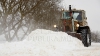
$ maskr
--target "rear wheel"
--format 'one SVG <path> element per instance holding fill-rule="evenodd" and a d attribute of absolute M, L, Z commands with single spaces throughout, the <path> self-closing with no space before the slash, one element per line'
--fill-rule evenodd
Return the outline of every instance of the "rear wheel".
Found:
<path fill-rule="evenodd" d="M 91 34 L 89 29 L 82 29 L 81 32 L 82 39 L 82 43 L 83 43 L 85 47 L 87 47 L 91 45 Z"/>

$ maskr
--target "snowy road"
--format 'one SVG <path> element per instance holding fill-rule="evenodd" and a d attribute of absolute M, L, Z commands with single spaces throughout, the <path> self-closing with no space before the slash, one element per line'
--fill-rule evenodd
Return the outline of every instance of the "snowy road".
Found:
<path fill-rule="evenodd" d="M 86 47 L 74 50 L 73 50 L 71 54 L 74 54 L 71 56 L 100 56 L 100 43 L 91 43 L 93 44 L 89 47 Z"/>
<path fill-rule="evenodd" d="M 84 47 L 81 41 L 74 37 L 70 36 L 67 34 L 63 32 L 55 32 L 48 30 L 36 30 L 32 32 L 31 32 L 27 38 L 23 41 L 17 42 L 10 42 L 0 43 L 0 56 L 100 56 L 100 43 L 91 43 L 93 44 L 89 47 Z"/>
<path fill-rule="evenodd" d="M 14 43 L 10 43 L 0 44 L 0 56 L 100 56 L 100 43 L 92 43 L 92 46 L 88 47 L 81 47 L 77 48 L 79 47 L 73 49 L 69 48 L 71 49 L 64 49 L 66 50 L 62 49 L 59 49 L 55 48 L 55 46 L 50 45 L 52 46 L 43 46 L 43 44 L 41 48 L 41 44 L 39 47 L 38 44 L 36 44 L 29 42 L 16 42 Z"/>

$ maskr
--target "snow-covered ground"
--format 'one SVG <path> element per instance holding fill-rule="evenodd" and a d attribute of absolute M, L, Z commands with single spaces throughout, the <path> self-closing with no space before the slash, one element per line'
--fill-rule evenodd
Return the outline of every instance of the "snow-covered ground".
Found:
<path fill-rule="evenodd" d="M 91 43 L 93 44 L 89 47 L 84 47 L 80 40 L 76 39 L 78 38 L 72 37 L 69 35 L 63 32 L 55 32 L 48 30 L 40 29 L 38 29 L 34 31 L 33 30 L 25 40 L 18 42 L 10 42 L 0 43 L 0 56 L 100 56 L 100 43 Z"/>

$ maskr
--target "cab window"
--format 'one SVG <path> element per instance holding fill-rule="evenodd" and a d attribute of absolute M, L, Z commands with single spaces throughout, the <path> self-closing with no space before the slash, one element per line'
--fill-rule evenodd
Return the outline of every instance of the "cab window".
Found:
<path fill-rule="evenodd" d="M 80 12 L 74 12 L 73 15 L 73 17 L 75 20 L 82 21 L 82 13 Z"/>
<path fill-rule="evenodd" d="M 64 12 L 63 15 L 64 20 L 65 19 L 69 19 L 70 17 L 70 16 L 69 12 Z"/>

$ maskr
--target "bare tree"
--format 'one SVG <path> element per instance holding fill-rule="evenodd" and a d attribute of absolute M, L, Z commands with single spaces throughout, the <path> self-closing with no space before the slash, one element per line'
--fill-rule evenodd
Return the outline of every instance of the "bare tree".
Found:
<path fill-rule="evenodd" d="M 98 31 L 94 31 L 91 33 L 92 41 L 96 42 L 100 42 L 100 32 Z"/>
<path fill-rule="evenodd" d="M 0 29 L 1 33 L 0 34 L 5 34 L 5 37 L 7 41 L 11 41 L 12 40 L 16 37 L 18 40 L 22 40 L 25 36 L 26 35 L 33 30 L 37 28 L 50 29 L 51 25 L 53 25 L 56 21 L 57 23 L 57 19 L 60 18 L 60 11 L 58 9 L 59 7 L 57 5 L 58 2 L 59 4 L 60 0 L 1 0 L 0 3 L 0 9 L 1 7 L 0 14 Z M 19 34 L 22 30 L 23 34 L 22 33 L 20 38 L 19 35 Z"/>

